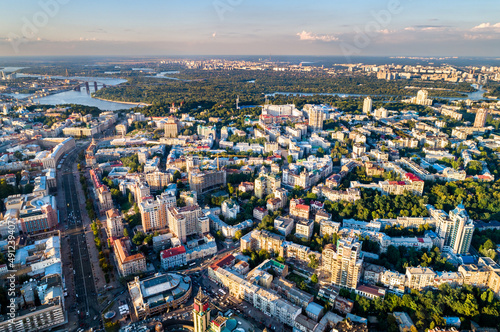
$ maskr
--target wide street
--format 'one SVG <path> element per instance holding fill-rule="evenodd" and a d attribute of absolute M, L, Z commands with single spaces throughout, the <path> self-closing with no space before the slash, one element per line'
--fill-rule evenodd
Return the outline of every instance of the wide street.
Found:
<path fill-rule="evenodd" d="M 95 316 L 100 317 L 92 268 L 85 233 L 85 227 L 82 216 L 87 211 L 82 211 L 80 207 L 81 203 L 78 196 L 75 181 L 75 174 L 77 175 L 76 161 L 78 154 L 84 147 L 78 147 L 69 153 L 64 161 L 60 170 L 60 184 L 58 188 L 58 192 L 63 194 L 64 198 L 65 206 L 59 210 L 63 233 L 63 242 L 69 245 L 63 247 L 63 261 L 69 276 L 66 273 L 66 279 L 68 284 L 68 299 L 67 303 L 69 324 L 69 331 L 77 330 L 79 327 L 94 328 L 100 327 L 100 319 L 93 319 Z"/>

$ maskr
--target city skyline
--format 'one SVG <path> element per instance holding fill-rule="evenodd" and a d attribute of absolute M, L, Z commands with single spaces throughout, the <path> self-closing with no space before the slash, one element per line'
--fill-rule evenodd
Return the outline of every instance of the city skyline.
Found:
<path fill-rule="evenodd" d="M 29 5 L 8 1 L 0 4 L 1 19 L 4 24 L 0 28 L 0 56 L 57 55 L 256 55 L 264 54 L 370 56 L 487 56 L 500 51 L 500 21 L 495 15 L 500 5 L 492 1 L 481 1 L 481 5 L 463 1 L 442 1 L 432 4 L 428 1 L 408 2 L 393 0 L 375 3 L 362 0 L 346 3 L 319 1 L 312 7 L 309 3 L 294 1 L 290 2 L 276 1 L 270 4 L 262 1 L 224 0 L 190 3 L 149 1 L 148 6 L 130 1 L 99 3 L 93 0 L 82 2 L 66 0 L 43 0 Z"/>

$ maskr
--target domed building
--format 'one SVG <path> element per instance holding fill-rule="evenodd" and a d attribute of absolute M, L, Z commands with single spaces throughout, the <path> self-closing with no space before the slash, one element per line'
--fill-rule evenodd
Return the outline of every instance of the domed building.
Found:
<path fill-rule="evenodd" d="M 158 314 L 168 309 L 176 308 L 187 301 L 191 295 L 192 287 L 192 282 L 189 277 L 174 273 L 168 273 L 164 274 L 158 273 L 151 277 L 141 280 L 137 276 L 134 281 L 128 283 L 128 288 L 136 318 L 141 321 L 144 317 Z"/>

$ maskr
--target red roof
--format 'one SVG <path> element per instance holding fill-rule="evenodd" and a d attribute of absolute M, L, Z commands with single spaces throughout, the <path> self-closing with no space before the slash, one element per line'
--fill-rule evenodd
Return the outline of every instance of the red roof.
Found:
<path fill-rule="evenodd" d="M 180 246 L 178 247 L 172 248 L 167 250 L 163 250 L 161 253 L 161 256 L 163 259 L 179 255 L 187 252 L 184 246 Z"/>
<path fill-rule="evenodd" d="M 407 179 L 409 179 L 411 181 L 424 181 L 419 178 L 419 177 L 412 173 L 406 173 L 405 175 Z"/>
<path fill-rule="evenodd" d="M 212 270 L 216 270 L 220 267 L 224 267 L 230 265 L 235 261 L 235 257 L 231 254 L 228 254 L 216 262 L 211 265 Z"/>
<path fill-rule="evenodd" d="M 300 209 L 309 211 L 310 207 L 306 205 L 300 204 L 299 204 L 295 206 L 296 209 Z"/>

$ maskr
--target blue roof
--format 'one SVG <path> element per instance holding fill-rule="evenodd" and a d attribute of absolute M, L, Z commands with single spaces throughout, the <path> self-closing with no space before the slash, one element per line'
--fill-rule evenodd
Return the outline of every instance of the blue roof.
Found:
<path fill-rule="evenodd" d="M 306 308 L 306 312 L 308 312 L 314 315 L 314 316 L 318 316 L 320 315 L 322 310 L 323 310 L 323 306 L 320 305 L 314 302 L 311 302 Z"/>

